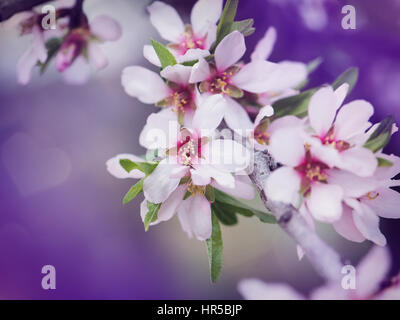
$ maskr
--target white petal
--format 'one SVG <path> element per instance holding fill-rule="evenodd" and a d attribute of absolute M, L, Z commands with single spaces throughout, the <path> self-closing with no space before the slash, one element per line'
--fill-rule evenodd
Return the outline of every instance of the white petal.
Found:
<path fill-rule="evenodd" d="M 241 295 L 247 300 L 303 300 L 304 297 L 286 284 L 274 283 L 266 283 L 261 281 L 257 279 L 244 279 L 239 282 L 238 286 L 238 290 Z"/>
<path fill-rule="evenodd" d="M 227 107 L 226 100 L 220 95 L 211 95 L 204 100 L 200 105 L 198 105 L 194 115 L 192 124 L 195 129 L 202 130 L 214 130 L 218 127 L 227 111 Z"/>
<path fill-rule="evenodd" d="M 195 4 L 192 10 L 191 15 L 191 23 L 195 34 L 201 35 L 205 34 L 208 30 L 209 26 L 213 24 L 215 25 L 219 19 L 221 15 L 222 10 L 223 0 L 198 0 Z"/>
<path fill-rule="evenodd" d="M 234 181 L 234 186 L 233 188 L 227 187 L 218 183 L 216 180 L 211 183 L 213 187 L 214 187 L 234 197 L 236 197 L 248 200 L 253 200 L 255 195 L 254 190 L 254 189 L 248 176 L 236 176 Z M 247 181 L 246 181 L 242 178 L 247 178 Z"/>
<path fill-rule="evenodd" d="M 385 280 L 385 278 L 390 270 L 391 264 L 391 260 L 390 253 L 387 247 L 381 248 L 383 247 L 374 246 L 368 253 L 360 262 L 357 267 L 357 292 L 360 297 L 366 299 L 377 291 L 380 287 L 381 282 Z"/>
<path fill-rule="evenodd" d="M 204 171 L 220 185 L 227 188 L 236 188 L 237 186 L 235 183 L 235 179 L 232 174 L 226 171 L 220 170 L 210 165 L 204 165 L 203 164 L 202 169 Z"/>
<path fill-rule="evenodd" d="M 381 188 L 376 190 L 378 197 L 372 200 L 366 199 L 361 200 L 373 209 L 373 211 L 381 217 L 395 219 L 400 219 L 400 196 L 399 192 L 389 188 Z"/>
<path fill-rule="evenodd" d="M 178 43 L 182 34 L 183 34 L 185 30 L 185 26 L 176 10 L 171 6 L 159 1 L 154 1 L 148 8 L 150 15 L 150 20 L 153 25 L 164 39 L 175 43 Z"/>
<path fill-rule="evenodd" d="M 162 100 L 168 96 L 170 91 L 168 87 L 159 75 L 151 71 L 139 66 L 132 66 L 124 69 L 122 73 L 122 84 L 124 88 L 126 93 L 131 96 L 138 98 L 141 102 L 151 104 L 156 103 Z"/>
<path fill-rule="evenodd" d="M 362 203 L 360 203 L 358 211 L 355 209 L 353 216 L 354 222 L 358 229 L 363 235 L 366 238 L 381 246 L 386 246 L 386 240 L 384 236 L 381 232 L 379 228 L 379 218 L 370 207 Z"/>
<path fill-rule="evenodd" d="M 120 179 L 131 178 L 139 179 L 144 178 L 145 174 L 139 170 L 135 169 L 131 171 L 128 173 L 120 164 L 120 160 L 123 159 L 128 159 L 132 161 L 133 162 L 141 162 L 145 161 L 141 158 L 131 154 L 120 154 L 110 159 L 106 162 L 107 169 L 109 173 L 115 177 Z"/>
<path fill-rule="evenodd" d="M 341 106 L 346 97 L 348 93 L 349 88 L 349 84 L 345 83 L 335 90 L 335 92 L 336 100 L 338 108 Z"/>
<path fill-rule="evenodd" d="M 257 44 L 251 56 L 251 61 L 258 60 L 267 60 L 269 57 L 272 51 L 276 41 L 277 35 L 276 29 L 274 27 L 270 27 L 266 32 L 264 36 Z"/>
<path fill-rule="evenodd" d="M 268 90 L 269 91 L 280 93 L 290 89 L 294 89 L 295 88 L 307 79 L 307 67 L 304 63 L 289 61 L 284 61 L 279 63 L 273 72 L 269 75 Z"/>
<path fill-rule="evenodd" d="M 250 119 L 248 114 L 242 106 L 238 102 L 228 97 L 224 97 L 227 105 L 225 109 L 225 114 L 224 118 L 228 127 L 243 136 L 247 136 L 251 132 L 253 128 L 253 124 Z"/>
<path fill-rule="evenodd" d="M 63 71 L 63 77 L 65 82 L 69 84 L 76 85 L 80 85 L 85 84 L 88 80 L 90 76 L 90 67 L 86 60 L 83 56 L 78 56 L 75 60 L 70 67 Z"/>
<path fill-rule="evenodd" d="M 325 87 L 318 90 L 311 98 L 308 109 L 308 114 L 311 126 L 320 137 L 324 136 L 328 132 L 332 125 L 335 118 L 336 114 L 338 108 L 337 101 L 335 94 L 331 87 Z"/>
<path fill-rule="evenodd" d="M 264 192 L 268 199 L 275 201 L 292 204 L 297 204 L 299 197 L 300 186 L 301 182 L 301 178 L 299 174 L 293 169 L 289 167 L 281 167 L 273 172 L 268 178 L 264 187 Z"/>
<path fill-rule="evenodd" d="M 206 186 L 207 185 L 211 182 L 211 178 L 207 171 L 202 169 L 201 165 L 198 169 L 192 169 L 190 170 L 192 181 L 194 185 L 202 186 Z"/>
<path fill-rule="evenodd" d="M 159 163 L 157 167 L 145 180 L 143 185 L 143 189 L 145 197 L 149 201 L 153 203 L 160 203 L 164 202 L 177 187 L 179 185 L 180 179 L 172 179 L 170 176 L 171 171 L 177 166 L 173 164 L 168 164 L 167 160 L 165 159 Z"/>
<path fill-rule="evenodd" d="M 259 110 L 259 112 L 256 117 L 254 123 L 255 128 L 264 118 L 273 116 L 274 112 L 274 110 L 271 105 L 267 105 L 263 107 Z"/>
<path fill-rule="evenodd" d="M 118 40 L 121 36 L 122 32 L 121 27 L 117 21 L 106 15 L 101 15 L 94 18 L 90 23 L 90 30 L 92 34 L 93 34 L 102 40 L 107 41 L 114 41 Z"/>
<path fill-rule="evenodd" d="M 210 55 L 210 51 L 197 48 L 195 49 L 191 49 L 187 50 L 185 54 L 177 57 L 178 64 L 179 63 L 183 63 L 185 62 L 199 60 L 200 58 L 204 58 L 209 56 Z"/>
<path fill-rule="evenodd" d="M 180 64 L 176 64 L 173 66 L 168 66 L 161 71 L 161 76 L 172 82 L 183 85 L 187 85 L 189 82 L 190 75 L 191 73 L 192 67 L 186 66 Z"/>
<path fill-rule="evenodd" d="M 335 131 L 337 138 L 342 140 L 346 140 L 358 134 L 363 133 L 370 127 L 369 118 L 374 114 L 374 110 L 372 105 L 366 101 L 362 100 L 356 100 L 344 105 L 340 110 L 335 121 Z"/>
<path fill-rule="evenodd" d="M 43 33 L 40 29 L 39 27 L 35 26 L 32 30 L 33 38 L 32 45 L 39 61 L 43 63 L 47 60 L 47 51 L 44 40 Z"/>
<path fill-rule="evenodd" d="M 177 211 L 178 206 L 182 203 L 184 195 L 185 195 L 186 191 L 186 187 L 187 186 L 184 185 L 177 187 L 175 191 L 171 193 L 167 200 L 163 202 L 158 212 L 158 215 L 157 222 L 166 221 L 170 220 Z"/>
<path fill-rule="evenodd" d="M 211 75 L 209 66 L 208 62 L 204 59 L 200 57 L 199 62 L 197 62 L 193 67 L 191 73 L 190 79 L 190 83 L 197 83 L 208 79 Z"/>
<path fill-rule="evenodd" d="M 255 60 L 243 66 L 237 74 L 231 79 L 233 84 L 238 87 L 244 90 L 255 93 L 262 93 L 270 90 L 277 79 L 272 76 L 278 67 L 278 64 L 273 63 L 267 61 Z"/>
<path fill-rule="evenodd" d="M 181 202 L 180 206 L 178 206 L 178 217 L 182 228 L 189 238 L 192 238 L 193 234 L 191 226 L 190 216 L 191 212 L 191 197 L 189 197 L 189 198 Z"/>
<path fill-rule="evenodd" d="M 340 168 L 351 172 L 361 177 L 367 177 L 372 176 L 378 166 L 378 162 L 375 156 L 371 150 L 361 147 L 356 147 L 343 151 L 339 154 L 340 158 L 340 162 L 335 165 Z"/>
<path fill-rule="evenodd" d="M 108 60 L 107 58 L 98 44 L 91 42 L 88 46 L 88 51 L 89 61 L 94 64 L 95 68 L 98 70 L 100 70 L 104 68 L 108 65 Z"/>
<path fill-rule="evenodd" d="M 312 185 L 311 194 L 307 200 L 307 204 L 308 208 L 315 219 L 325 222 L 333 222 L 339 220 L 342 214 L 342 208 L 343 190 L 339 186 L 320 183 L 315 183 Z"/>
<path fill-rule="evenodd" d="M 30 47 L 19 59 L 17 63 L 17 73 L 18 83 L 23 85 L 27 84 L 30 80 L 33 67 L 37 64 L 38 59 L 36 54 L 32 47 Z"/>
<path fill-rule="evenodd" d="M 161 63 L 152 45 L 145 45 L 143 48 L 143 54 L 146 59 L 151 63 L 156 66 L 161 67 Z"/>
<path fill-rule="evenodd" d="M 356 242 L 362 242 L 366 239 L 365 238 L 359 231 L 354 223 L 352 209 L 346 205 L 344 205 L 342 214 L 341 218 L 333 223 L 333 226 L 337 233 L 338 233 L 343 237 L 351 241 Z"/>
<path fill-rule="evenodd" d="M 228 35 L 220 42 L 215 51 L 215 60 L 218 71 L 223 71 L 233 65 L 241 59 L 244 54 L 246 50 L 245 42 L 244 37 L 239 31 L 234 31 Z"/>
<path fill-rule="evenodd" d="M 282 128 L 288 128 L 293 127 L 300 128 L 304 125 L 304 121 L 294 116 L 288 115 L 290 116 L 285 116 L 277 119 L 272 122 L 268 127 L 268 133 L 271 135 L 275 133 L 278 130 Z"/>
<path fill-rule="evenodd" d="M 191 204 L 189 214 L 189 219 L 191 226 L 193 232 L 197 239 L 201 241 L 208 240 L 211 236 L 212 231 L 211 210 L 211 206 L 208 200 L 204 196 L 200 195 L 195 195 L 186 200 L 191 200 Z"/>

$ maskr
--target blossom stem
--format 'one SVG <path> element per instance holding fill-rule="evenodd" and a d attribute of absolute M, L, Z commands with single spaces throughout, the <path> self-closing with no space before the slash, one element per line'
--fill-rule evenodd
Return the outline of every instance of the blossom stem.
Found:
<path fill-rule="evenodd" d="M 305 220 L 293 206 L 278 202 L 274 202 L 267 199 L 263 190 L 266 180 L 272 171 L 276 168 L 276 164 L 273 158 L 266 152 L 256 150 L 254 156 L 254 167 L 253 171 L 249 176 L 256 187 L 264 204 L 275 216 L 280 226 L 302 249 L 315 269 L 325 280 L 338 282 L 342 276 L 341 272 L 343 265 L 340 256 L 319 237 L 314 230 L 309 227 Z"/>

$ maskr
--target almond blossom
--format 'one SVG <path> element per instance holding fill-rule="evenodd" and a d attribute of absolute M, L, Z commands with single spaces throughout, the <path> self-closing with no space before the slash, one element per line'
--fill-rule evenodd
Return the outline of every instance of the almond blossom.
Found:
<path fill-rule="evenodd" d="M 329 283 L 312 291 L 309 297 L 310 300 L 395 300 L 400 299 L 400 285 L 399 278 L 395 277 L 388 281 L 387 277 L 390 270 L 391 262 L 390 252 L 387 248 L 373 247 L 361 261 L 356 268 L 355 289 L 344 289 L 340 283 Z M 266 283 L 257 279 L 242 279 L 238 285 L 238 290 L 245 299 L 252 300 L 304 300 L 308 298 L 298 292 L 287 284 L 277 283 Z"/>
<path fill-rule="evenodd" d="M 195 3 L 191 13 L 191 25 L 185 25 L 176 10 L 172 7 L 160 1 L 156 1 L 149 6 L 150 20 L 152 24 L 157 30 L 162 38 L 170 42 L 168 46 L 169 50 L 173 53 L 179 63 L 196 60 L 200 57 L 205 57 L 209 55 L 209 50 L 216 39 L 216 32 L 217 28 L 216 24 L 220 17 L 222 10 L 223 0 L 200 0 Z M 149 60 L 153 65 L 161 66 L 158 56 L 151 45 L 145 45 L 143 51 L 145 58 Z"/>
<path fill-rule="evenodd" d="M 139 66 L 132 66 L 124 69 L 122 75 L 122 84 L 127 94 L 134 97 L 138 98 L 141 102 L 149 104 L 155 104 L 160 107 L 167 108 L 174 112 L 176 116 L 180 119 L 181 123 L 187 123 L 193 116 L 197 104 L 198 94 L 194 84 L 189 83 L 190 76 L 192 67 L 175 64 L 177 65 L 167 67 L 161 71 L 161 76 L 167 79 L 167 83 L 163 81 L 159 74 Z"/>

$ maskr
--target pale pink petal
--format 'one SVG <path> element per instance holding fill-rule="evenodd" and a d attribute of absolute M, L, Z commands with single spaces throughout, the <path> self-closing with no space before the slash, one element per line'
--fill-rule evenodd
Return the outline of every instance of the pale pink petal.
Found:
<path fill-rule="evenodd" d="M 368 206 L 362 203 L 361 202 L 357 209 L 354 210 L 353 217 L 354 222 L 358 229 L 363 235 L 367 239 L 381 246 L 386 246 L 386 239 L 379 229 L 379 218 L 372 209 Z"/>
<path fill-rule="evenodd" d="M 108 65 L 108 60 L 107 58 L 98 44 L 92 42 L 88 44 L 88 51 L 89 61 L 94 64 L 95 68 L 98 70 L 100 70 L 104 68 Z"/>
<path fill-rule="evenodd" d="M 298 127 L 284 127 L 273 132 L 270 137 L 269 151 L 275 159 L 279 163 L 290 166 L 296 166 L 300 164 L 305 157 L 304 140 L 300 131 Z"/>
<path fill-rule="evenodd" d="M 177 211 L 178 206 L 182 203 L 185 194 L 187 189 L 185 185 L 181 185 L 183 186 L 178 186 L 175 191 L 171 193 L 171 194 L 162 204 L 158 212 L 158 215 L 157 222 L 167 221 L 171 219 Z"/>
<path fill-rule="evenodd" d="M 300 245 L 296 245 L 297 256 L 298 256 L 299 261 L 302 260 L 305 254 L 304 251 Z"/>
<path fill-rule="evenodd" d="M 203 100 L 199 106 L 198 104 L 193 119 L 192 126 L 199 130 L 213 130 L 217 128 L 221 122 L 224 116 L 227 112 L 227 107 L 226 100 L 220 95 L 212 95 Z"/>
<path fill-rule="evenodd" d="M 18 83 L 23 85 L 27 84 L 30 80 L 33 67 L 36 66 L 37 62 L 37 56 L 33 48 L 31 46 L 19 59 L 17 63 L 17 73 Z"/>
<path fill-rule="evenodd" d="M 150 20 L 152 24 L 157 30 L 162 38 L 171 42 L 178 43 L 182 34 L 185 32 L 185 26 L 176 10 L 171 6 L 159 1 L 154 1 L 148 8 L 150 15 Z"/>
<path fill-rule="evenodd" d="M 374 298 L 377 300 L 400 300 L 400 286 L 393 286 L 391 287 L 386 289 Z"/>
<path fill-rule="evenodd" d="M 174 178 L 179 178 L 179 179 L 183 178 L 189 171 L 191 169 L 187 166 L 186 166 L 180 165 L 182 166 L 178 166 L 171 170 L 171 172 L 170 177 L 176 179 Z"/>
<path fill-rule="evenodd" d="M 208 51 L 215 42 L 216 40 L 217 29 L 217 25 L 210 25 L 208 31 L 207 30 L 207 35 L 205 43 L 205 49 L 208 49 Z"/>
<path fill-rule="evenodd" d="M 167 160 L 165 159 L 160 162 L 156 168 L 145 180 L 143 186 L 143 191 L 146 199 L 153 203 L 160 203 L 164 202 L 177 187 L 179 185 L 180 179 L 172 179 L 170 176 L 171 171 L 177 166 L 173 164 L 169 164 Z"/>
<path fill-rule="evenodd" d="M 195 49 L 191 49 L 187 50 L 185 54 L 182 56 L 178 56 L 177 59 L 178 63 L 183 63 L 185 62 L 199 60 L 200 58 L 204 58 L 209 56 L 210 55 L 210 51 L 197 48 Z"/>
<path fill-rule="evenodd" d="M 134 162 L 141 162 L 145 161 L 141 158 L 131 154 L 120 154 L 110 159 L 106 162 L 107 169 L 110 174 L 117 178 L 122 179 L 129 178 L 140 179 L 146 176 L 145 175 L 145 174 L 139 170 L 135 169 L 129 172 L 129 173 L 121 166 L 120 161 L 122 159 L 128 159 Z"/>
<path fill-rule="evenodd" d="M 346 290 L 342 288 L 342 286 L 335 283 L 331 283 L 333 284 L 327 284 L 316 289 L 311 292 L 310 297 L 311 300 L 350 300 L 351 296 L 352 290 Z"/>
<path fill-rule="evenodd" d="M 43 63 L 47 60 L 47 51 L 44 40 L 43 36 L 43 32 L 41 30 L 38 26 L 34 26 L 32 30 L 33 39 L 32 41 L 32 45 L 36 54 L 38 60 Z"/>
<path fill-rule="evenodd" d="M 318 90 L 311 98 L 308 109 L 308 114 L 310 123 L 312 127 L 319 136 L 322 137 L 328 132 L 332 125 L 335 118 L 336 114 L 338 108 L 337 101 L 335 94 L 331 87 L 325 87 Z"/>
<path fill-rule="evenodd" d="M 246 50 L 245 42 L 244 37 L 239 31 L 234 31 L 228 35 L 220 42 L 215 51 L 215 60 L 218 71 L 223 71 L 233 65 L 241 59 L 244 54 Z"/>
<path fill-rule="evenodd" d="M 272 51 L 276 41 L 277 35 L 276 29 L 274 27 L 270 27 L 266 32 L 264 36 L 257 44 L 251 56 L 251 61 L 258 60 L 267 60 L 269 57 Z"/>
<path fill-rule="evenodd" d="M 229 97 L 224 97 L 227 105 L 225 108 L 225 113 L 224 118 L 228 127 L 243 136 L 247 136 L 247 133 L 251 132 L 253 128 L 253 124 L 244 108 L 237 102 Z"/>
<path fill-rule="evenodd" d="M 201 170 L 207 174 L 213 179 L 220 185 L 224 187 L 230 188 L 234 188 L 236 187 L 235 183 L 235 179 L 232 174 L 226 171 L 217 169 L 210 165 L 201 165 Z"/>
<path fill-rule="evenodd" d="M 390 161 L 393 165 L 389 167 L 378 167 L 374 175 L 377 179 L 388 180 L 395 177 L 399 172 L 400 174 L 400 157 L 396 156 L 392 154 L 391 155 L 387 155 L 382 153 L 380 153 L 376 156 L 386 160 Z"/>
<path fill-rule="evenodd" d="M 139 66 L 132 66 L 124 69 L 122 73 L 122 84 L 124 88 L 126 93 L 131 96 L 138 98 L 141 102 L 151 104 L 156 103 L 162 100 L 168 96 L 170 92 L 168 87 L 157 73 L 151 71 Z"/>
<path fill-rule="evenodd" d="M 189 214 L 189 219 L 192 231 L 198 240 L 203 241 L 208 240 L 211 236 L 212 230 L 211 211 L 211 207 L 210 203 L 204 196 L 196 194 L 196 195 L 189 197 L 186 201 L 190 200 L 191 202 Z"/>
<path fill-rule="evenodd" d="M 161 63 L 152 45 L 145 45 L 143 48 L 143 54 L 146 59 L 151 63 L 156 66 L 161 67 Z"/>
<path fill-rule="evenodd" d="M 300 175 L 293 169 L 289 167 L 283 167 L 276 170 L 270 175 L 266 181 L 264 188 L 264 192 L 268 199 L 275 201 L 292 204 L 298 204 L 300 197 L 299 193 L 300 189 L 301 179 Z"/>
<path fill-rule="evenodd" d="M 181 202 L 177 209 L 178 213 L 178 217 L 182 228 L 189 238 L 192 238 L 193 234 L 191 224 L 190 217 L 191 211 L 191 205 L 192 197 L 189 197 L 189 198 Z"/>
<path fill-rule="evenodd" d="M 282 128 L 289 127 L 287 128 L 293 127 L 291 128 L 295 127 L 299 128 L 303 126 L 304 122 L 303 120 L 298 118 L 294 116 L 288 115 L 290 116 L 285 116 L 277 119 L 272 122 L 268 127 L 268 133 L 271 135 L 275 133 L 278 130 Z"/>
<path fill-rule="evenodd" d="M 278 64 L 274 71 L 270 74 L 269 78 L 268 87 L 268 91 L 277 92 L 284 92 L 287 90 L 295 88 L 307 79 L 307 67 L 304 63 L 289 61 L 283 61 Z"/>
<path fill-rule="evenodd" d="M 339 111 L 337 117 L 335 121 L 335 131 L 337 139 L 346 140 L 358 134 L 363 133 L 370 127 L 369 118 L 373 115 L 374 111 L 373 106 L 369 102 L 362 100 L 356 100 L 344 105 Z"/>
<path fill-rule="evenodd" d="M 189 83 L 189 79 L 191 74 L 192 67 L 186 66 L 180 64 L 176 64 L 172 66 L 168 66 L 161 71 L 161 76 L 172 82 L 183 85 L 187 85 Z"/>
<path fill-rule="evenodd" d="M 315 219 L 325 222 L 333 222 L 339 220 L 342 214 L 342 207 L 343 191 L 340 186 L 320 183 L 314 183 L 312 186 L 310 197 L 306 200 L 308 209 Z"/>
<path fill-rule="evenodd" d="M 240 70 L 231 80 L 234 85 L 244 90 L 255 93 L 262 93 L 271 90 L 272 86 L 275 86 L 276 79 L 270 76 L 275 72 L 279 65 L 268 61 L 255 60 L 243 66 Z"/>
<path fill-rule="evenodd" d="M 223 0 L 198 0 L 195 4 L 191 12 L 191 23 L 194 33 L 199 35 L 203 35 L 208 31 L 209 25 L 213 24 L 215 25 L 219 19 L 221 15 L 222 11 Z"/>
<path fill-rule="evenodd" d="M 340 153 L 340 162 L 335 165 L 340 168 L 351 172 L 361 177 L 367 177 L 372 176 L 378 166 L 378 162 L 375 156 L 371 150 L 361 147 L 355 147 L 344 151 Z"/>
<path fill-rule="evenodd" d="M 391 264 L 391 260 L 390 253 L 387 247 L 383 247 L 374 246 L 368 253 L 360 262 L 357 267 L 357 294 L 362 298 L 367 299 L 379 289 L 381 282 L 385 280 L 385 278 L 390 270 Z"/>
<path fill-rule="evenodd" d="M 190 83 L 197 83 L 208 79 L 211 75 L 209 65 L 207 61 L 203 58 L 199 58 L 199 62 L 196 63 L 193 67 L 191 73 L 190 79 Z"/>
<path fill-rule="evenodd" d="M 302 295 L 286 284 L 274 283 L 266 283 L 260 280 L 256 279 L 244 279 L 239 282 L 238 286 L 238 290 L 245 300 L 304 300 L 304 297 Z"/>
<path fill-rule="evenodd" d="M 341 218 L 333 223 L 333 226 L 337 233 L 341 235 L 343 237 L 351 241 L 356 242 L 362 242 L 366 239 L 365 238 L 359 231 L 354 223 L 352 209 L 346 205 L 344 205 L 342 214 Z"/>
<path fill-rule="evenodd" d="M 114 41 L 118 40 L 121 36 L 122 32 L 120 24 L 114 19 L 106 15 L 99 15 L 93 19 L 90 23 L 90 29 L 91 33 L 100 39 L 106 41 Z"/>
<path fill-rule="evenodd" d="M 259 112 L 256 117 L 254 123 L 255 128 L 264 118 L 273 116 L 274 112 L 274 110 L 271 105 L 267 105 L 263 107 L 259 110 Z"/>
<path fill-rule="evenodd" d="M 191 178 L 194 185 L 202 186 L 206 186 L 207 185 L 211 182 L 211 178 L 207 170 L 202 170 L 202 169 L 201 165 L 198 169 L 190 169 Z"/>
<path fill-rule="evenodd" d="M 214 181 L 210 184 L 214 187 L 234 197 L 236 197 L 248 200 L 253 200 L 255 195 L 254 190 L 254 188 L 248 176 L 237 176 L 233 178 L 235 179 L 233 188 L 230 188 L 220 184 L 216 181 Z"/>
<path fill-rule="evenodd" d="M 62 73 L 64 81 L 69 84 L 76 85 L 80 85 L 85 84 L 88 80 L 90 76 L 90 66 L 87 61 L 83 56 L 78 56 L 70 66 L 66 69 Z"/>
<path fill-rule="evenodd" d="M 346 97 L 348 93 L 349 88 L 349 84 L 345 83 L 340 86 L 340 87 L 336 89 L 334 93 L 335 93 L 337 105 L 338 109 L 341 106 Z"/>
<path fill-rule="evenodd" d="M 372 208 L 375 213 L 381 217 L 395 219 L 400 219 L 400 196 L 399 192 L 389 188 L 381 188 L 376 190 L 377 198 L 370 200 L 367 198 L 363 198 L 362 201 L 367 205 Z"/>

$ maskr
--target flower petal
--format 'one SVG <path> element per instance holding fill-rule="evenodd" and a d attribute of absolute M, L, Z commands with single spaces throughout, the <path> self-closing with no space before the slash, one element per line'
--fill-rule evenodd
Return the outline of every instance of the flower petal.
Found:
<path fill-rule="evenodd" d="M 144 45 L 143 50 L 143 54 L 146 59 L 151 63 L 156 66 L 161 67 L 161 63 L 152 45 Z"/>
<path fill-rule="evenodd" d="M 301 178 L 297 172 L 293 169 L 289 167 L 281 167 L 273 172 L 268 178 L 264 187 L 264 192 L 268 199 L 275 201 L 292 204 L 298 204 L 300 196 L 299 195 L 301 180 Z"/>
<path fill-rule="evenodd" d="M 145 174 L 139 170 L 135 169 L 129 172 L 129 173 L 121 166 L 120 161 L 122 159 L 128 159 L 134 162 L 141 162 L 145 161 L 141 158 L 131 154 L 120 154 L 110 159 L 106 162 L 107 169 L 109 173 L 115 177 L 120 179 L 131 178 L 140 179 L 145 177 Z"/>
<path fill-rule="evenodd" d="M 178 186 L 175 191 L 171 193 L 171 194 L 162 204 L 158 212 L 158 215 L 157 222 L 167 221 L 170 220 L 177 211 L 178 206 L 182 203 L 184 196 L 186 192 L 186 187 L 187 186 L 183 185 L 182 186 Z"/>
<path fill-rule="evenodd" d="M 244 279 L 239 282 L 238 286 L 238 290 L 241 295 L 247 300 L 304 300 L 304 297 L 286 284 L 282 284 L 278 283 L 274 284 L 270 283 L 266 283 L 260 280 L 256 279 Z"/>
<path fill-rule="evenodd" d="M 274 110 L 271 105 L 267 105 L 263 107 L 259 110 L 259 112 L 256 117 L 254 123 L 254 127 L 258 126 L 258 125 L 264 118 L 273 116 L 274 112 Z"/>
<path fill-rule="evenodd" d="M 339 163 L 336 163 L 336 166 L 342 169 L 353 173 L 361 177 L 367 177 L 372 176 L 378 166 L 378 162 L 374 154 L 371 150 L 361 147 L 354 147 L 339 153 L 340 159 Z"/>
<path fill-rule="evenodd" d="M 342 206 L 343 192 L 342 188 L 336 185 L 332 185 L 319 183 L 314 183 L 312 186 L 310 197 L 306 200 L 307 202 L 308 209 L 315 219 L 325 222 L 333 222 L 339 220 L 342 214 Z"/>
<path fill-rule="evenodd" d="M 252 61 L 257 60 L 267 60 L 269 57 L 272 51 L 276 41 L 277 35 L 276 29 L 273 27 L 269 27 L 264 36 L 257 44 L 255 48 L 255 49 L 251 55 L 251 59 Z"/>
<path fill-rule="evenodd" d="M 346 97 L 348 93 L 349 88 L 349 84 L 347 83 L 343 83 L 341 86 L 334 91 L 336 97 L 337 107 L 339 108 L 342 104 Z"/>
<path fill-rule="evenodd" d="M 400 217 L 400 194 L 396 191 L 392 189 L 388 188 L 381 188 L 376 190 L 378 197 L 372 200 L 366 199 L 368 200 L 361 200 L 364 202 L 376 212 L 379 216 L 384 218 L 399 219 Z"/>
<path fill-rule="evenodd" d="M 254 190 L 254 188 L 248 176 L 235 176 L 234 179 L 234 187 L 232 188 L 226 186 L 227 184 L 222 185 L 215 181 L 212 182 L 211 185 L 216 188 L 234 197 L 236 197 L 248 200 L 253 200 L 255 195 Z"/>
<path fill-rule="evenodd" d="M 176 64 L 172 66 L 168 66 L 161 71 L 161 76 L 172 82 L 183 85 L 187 85 L 189 83 L 189 79 L 191 74 L 192 67 L 186 66 L 180 64 Z"/>
<path fill-rule="evenodd" d="M 144 195 L 147 200 L 153 203 L 160 203 L 164 202 L 177 187 L 179 185 L 180 179 L 174 179 L 170 177 L 170 173 L 176 166 L 176 165 L 168 163 L 166 159 L 163 159 L 158 165 L 154 171 L 144 180 L 143 189 Z"/>
<path fill-rule="evenodd" d="M 147 8 L 150 14 L 150 20 L 152 24 L 157 30 L 162 38 L 166 40 L 170 41 L 174 43 L 178 43 L 182 34 L 185 32 L 185 26 L 176 10 L 171 6 L 159 1 L 155 1 Z"/>
<path fill-rule="evenodd" d="M 195 3 L 191 12 L 191 23 L 193 30 L 196 35 L 203 35 L 208 31 L 209 25 L 213 24 L 215 25 L 219 19 L 221 15 L 222 11 L 223 0 L 200 0 Z"/>
<path fill-rule="evenodd" d="M 99 15 L 93 19 L 90 23 L 90 29 L 91 33 L 99 38 L 104 41 L 114 41 L 118 40 L 121 36 L 122 32 L 120 24 L 114 19 L 106 15 Z"/>
<path fill-rule="evenodd" d="M 192 68 L 190 79 L 190 83 L 197 83 L 208 79 L 211 75 L 211 74 L 208 62 L 203 58 L 199 58 L 199 60 Z"/>
<path fill-rule="evenodd" d="M 282 61 L 276 66 L 274 71 L 270 74 L 269 78 L 268 87 L 268 91 L 283 93 L 288 90 L 295 88 L 307 79 L 307 67 L 304 63 L 289 61 Z"/>
<path fill-rule="evenodd" d="M 366 239 L 365 238 L 359 231 L 354 223 L 352 209 L 346 205 L 344 205 L 342 214 L 341 218 L 333 223 L 333 226 L 337 233 L 341 234 L 340 235 L 348 240 L 355 242 L 362 242 Z"/>
<path fill-rule="evenodd" d="M 210 55 L 210 51 L 197 48 L 195 49 L 191 49 L 187 50 L 185 54 L 183 56 L 179 56 L 177 57 L 178 63 L 183 63 L 185 62 L 199 60 L 200 58 L 204 58 Z"/>
<path fill-rule="evenodd" d="M 82 56 L 78 56 L 74 61 L 68 68 L 63 71 L 63 78 L 66 83 L 76 85 L 80 85 L 85 84 L 88 80 L 90 76 L 90 67 L 86 59 Z"/>
<path fill-rule="evenodd" d="M 124 69 L 122 73 L 122 84 L 124 88 L 126 93 L 131 96 L 138 98 L 141 102 L 151 104 L 156 103 L 162 100 L 168 96 L 170 91 L 168 87 L 157 73 L 151 71 L 139 66 L 132 66 Z"/>
<path fill-rule="evenodd" d="M 31 46 L 19 59 L 17 63 L 17 73 L 18 83 L 23 85 L 27 84 L 30 80 L 33 67 L 37 64 L 38 59 L 36 54 L 33 48 Z"/>
<path fill-rule="evenodd" d="M 220 95 L 211 95 L 204 100 L 198 105 L 194 115 L 192 124 L 195 129 L 202 130 L 214 130 L 218 127 L 227 111 L 227 107 L 226 100 Z"/>
<path fill-rule="evenodd" d="M 98 70 L 100 70 L 104 68 L 108 65 L 108 60 L 107 58 L 98 44 L 91 42 L 88 45 L 88 51 L 89 61 L 94 64 L 95 68 Z"/>
<path fill-rule="evenodd" d="M 373 106 L 368 102 L 363 100 L 356 100 L 344 105 L 339 111 L 337 117 L 335 121 L 335 131 L 337 139 L 346 140 L 358 134 L 364 133 L 370 126 L 369 119 L 373 114 L 374 112 Z"/>
<path fill-rule="evenodd" d="M 243 136 L 247 136 L 247 133 L 250 133 L 253 127 L 253 124 L 250 119 L 249 116 L 243 107 L 237 102 L 229 97 L 225 97 L 225 101 L 226 103 L 224 119 L 225 119 L 227 125 L 233 130 Z"/>
<path fill-rule="evenodd" d="M 244 37 L 239 31 L 234 31 L 228 35 L 220 42 L 215 51 L 215 60 L 218 71 L 223 71 L 233 65 L 241 59 L 244 54 L 246 50 L 245 42 Z"/>

